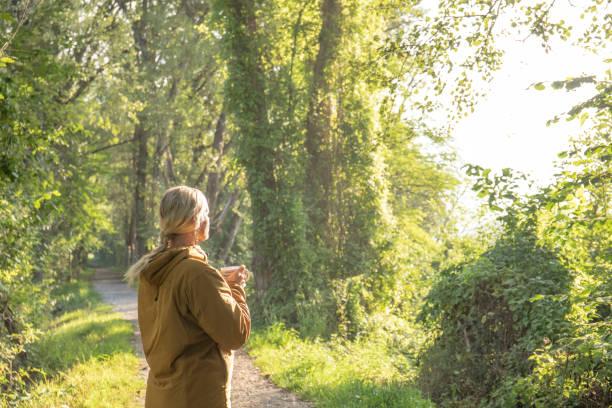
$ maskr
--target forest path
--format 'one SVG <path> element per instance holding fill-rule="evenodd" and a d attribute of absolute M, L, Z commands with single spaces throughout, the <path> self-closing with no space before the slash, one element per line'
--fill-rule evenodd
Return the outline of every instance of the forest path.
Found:
<path fill-rule="evenodd" d="M 312 404 L 299 400 L 296 396 L 285 390 L 277 387 L 273 384 L 256 368 L 245 350 L 241 349 L 236 351 L 232 379 L 232 408 L 282 408 L 286 407 L 311 408 Z M 106 268 L 97 268 L 92 279 L 93 288 L 101 294 L 103 301 L 112 305 L 114 310 L 122 315 L 124 319 L 132 323 L 135 335 L 132 341 L 135 351 L 140 358 L 140 374 L 145 384 L 149 369 L 144 357 L 138 324 L 137 311 L 137 292 L 123 281 L 121 275 Z M 138 397 L 140 401 L 144 406 L 144 390 L 142 395 Z"/>

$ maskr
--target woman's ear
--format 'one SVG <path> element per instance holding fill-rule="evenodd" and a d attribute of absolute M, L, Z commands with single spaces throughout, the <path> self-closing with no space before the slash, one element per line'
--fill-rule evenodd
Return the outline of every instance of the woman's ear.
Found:
<path fill-rule="evenodd" d="M 207 216 L 206 216 L 203 222 L 204 232 L 204 239 L 208 239 L 209 238 L 210 224 L 210 218 Z"/>
<path fill-rule="evenodd" d="M 208 226 L 209 220 L 207 216 L 201 223 L 198 229 L 198 239 L 199 241 L 208 239 L 209 224 Z"/>

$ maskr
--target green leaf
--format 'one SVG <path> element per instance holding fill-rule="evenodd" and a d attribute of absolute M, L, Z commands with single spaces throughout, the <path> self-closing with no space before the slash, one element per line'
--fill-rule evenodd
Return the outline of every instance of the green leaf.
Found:
<path fill-rule="evenodd" d="M 536 83 L 534 86 L 534 87 L 536 90 L 540 91 L 545 89 L 545 85 L 544 84 L 540 82 L 541 83 Z"/>
<path fill-rule="evenodd" d="M 565 83 L 564 81 L 555 81 L 551 83 L 552 87 L 552 88 L 556 90 L 561 89 L 562 89 Z"/>
<path fill-rule="evenodd" d="M 1 57 L 0 58 L 0 68 L 2 68 L 9 64 L 13 63 L 16 61 L 12 58 L 7 56 L 3 56 Z"/>
<path fill-rule="evenodd" d="M 13 16 L 9 13 L 5 12 L 0 12 L 0 19 L 9 22 L 14 22 L 15 20 Z"/>

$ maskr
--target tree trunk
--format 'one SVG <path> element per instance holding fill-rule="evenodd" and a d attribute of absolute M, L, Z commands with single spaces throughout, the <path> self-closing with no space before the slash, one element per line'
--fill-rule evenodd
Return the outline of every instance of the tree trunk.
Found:
<path fill-rule="evenodd" d="M 340 0 L 324 0 L 321 6 L 322 26 L 319 35 L 319 48 L 314 65 L 307 118 L 305 146 L 308 154 L 305 175 L 305 191 L 304 200 L 313 235 L 318 244 L 328 248 L 332 247 L 333 234 L 331 228 L 333 189 L 334 182 L 333 175 L 333 125 L 335 112 L 333 88 L 334 78 L 332 67 L 337 57 L 341 34 L 341 16 L 342 6 Z"/>
<path fill-rule="evenodd" d="M 139 259 L 146 251 L 146 215 L 145 196 L 147 184 L 147 167 L 148 151 L 147 147 L 148 135 L 144 127 L 143 118 L 139 114 L 139 122 L 135 127 L 134 133 L 137 149 L 137 153 L 135 163 L 135 172 L 136 178 L 134 192 L 134 202 L 132 219 L 134 224 L 134 255 L 133 259 Z"/>
<path fill-rule="evenodd" d="M 230 212 L 240 197 L 241 191 L 236 188 L 229 196 L 222 210 L 218 211 L 211 220 L 211 236 L 215 234 L 220 232 L 223 223 L 226 217 Z"/>
<path fill-rule="evenodd" d="M 137 123 L 134 129 L 134 142 L 137 150 L 134 164 L 135 180 L 133 213 L 132 217 L 133 229 L 133 252 L 132 260 L 136 260 L 146 253 L 147 223 L 145 199 L 147 191 L 147 183 L 148 143 L 149 133 L 147 123 L 146 109 L 137 114 Z M 135 44 L 137 50 L 138 62 L 137 66 L 143 80 L 148 82 L 145 76 L 147 72 L 156 61 L 150 47 L 149 6 L 149 0 L 142 0 L 142 5 L 140 19 L 135 20 L 132 24 L 132 31 Z M 146 83 L 145 87 L 154 86 Z"/>
<path fill-rule="evenodd" d="M 265 78 L 261 64 L 261 57 L 256 41 L 258 34 L 255 12 L 255 2 L 251 0 L 229 0 L 223 3 L 226 12 L 225 21 L 229 33 L 226 40 L 230 51 L 229 72 L 231 87 L 228 92 L 230 100 L 228 104 L 233 110 L 241 132 L 238 150 L 238 157 L 247 174 L 247 187 L 250 194 L 253 225 L 253 250 L 252 269 L 255 274 L 256 297 L 261 300 L 271 284 L 273 271 L 277 270 L 278 254 L 276 220 L 271 215 L 277 202 L 277 184 L 274 174 L 274 142 L 271 138 L 267 101 L 265 90 Z"/>
<path fill-rule="evenodd" d="M 225 131 L 225 112 L 221 112 L 217 121 L 214 136 L 212 148 L 215 155 L 216 156 L 215 163 L 212 170 L 208 175 L 206 191 L 206 195 L 208 200 L 210 214 L 214 214 L 216 209 L 217 201 L 219 195 L 220 183 L 220 178 L 221 164 L 224 153 L 224 143 L 223 138 Z"/>
<path fill-rule="evenodd" d="M 228 234 L 226 236 L 220 248 L 218 258 L 221 259 L 224 264 L 228 261 L 229 254 L 233 246 L 241 225 L 243 220 L 239 214 L 234 213 L 232 217 L 231 223 Z"/>
<path fill-rule="evenodd" d="M 177 184 L 177 180 L 176 175 L 174 168 L 174 158 L 172 152 L 171 146 L 169 144 L 166 150 L 166 173 L 165 171 L 166 179 L 166 185 L 168 186 Z"/>
<path fill-rule="evenodd" d="M 133 211 L 128 206 L 125 213 L 125 225 L 124 223 L 125 231 L 125 255 L 122 261 L 124 266 L 129 266 L 134 260 L 134 234 Z"/>

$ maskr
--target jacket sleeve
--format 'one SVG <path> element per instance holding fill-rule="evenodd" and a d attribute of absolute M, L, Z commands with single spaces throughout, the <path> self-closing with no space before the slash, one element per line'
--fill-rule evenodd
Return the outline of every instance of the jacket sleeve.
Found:
<path fill-rule="evenodd" d="M 204 263 L 199 262 L 203 267 L 191 274 L 186 289 L 186 296 L 189 309 L 201 328 L 216 342 L 224 349 L 237 349 L 246 343 L 250 334 L 251 324 L 250 313 L 246 300 L 246 296 L 243 288 L 236 284 L 229 285 L 218 270 Z"/>

